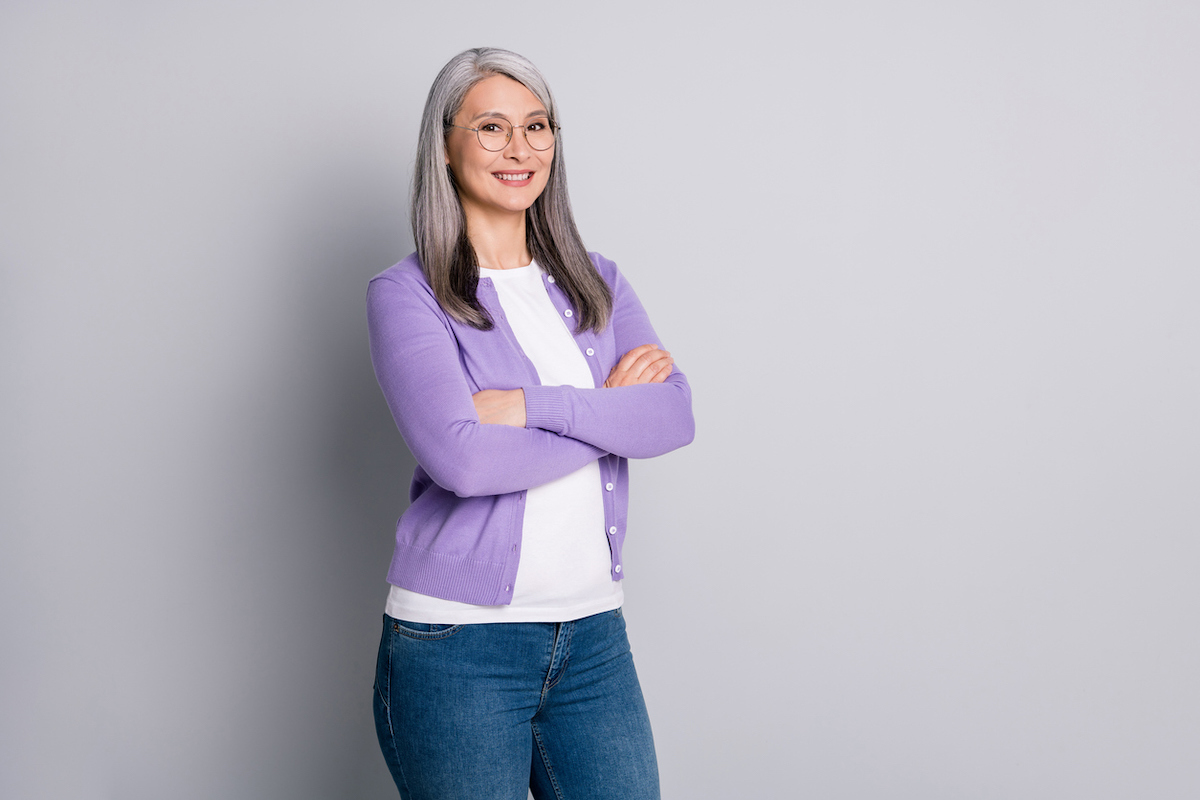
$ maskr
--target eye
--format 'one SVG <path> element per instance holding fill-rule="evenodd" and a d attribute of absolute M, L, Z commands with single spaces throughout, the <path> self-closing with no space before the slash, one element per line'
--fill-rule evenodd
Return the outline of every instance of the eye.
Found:
<path fill-rule="evenodd" d="M 526 127 L 527 131 L 531 133 L 536 132 L 541 132 L 549 129 L 548 120 L 543 119 L 539 119 L 529 123 Z"/>
<path fill-rule="evenodd" d="M 480 132 L 492 134 L 505 134 L 506 130 L 502 123 L 492 121 L 488 121 L 481 124 L 479 128 Z"/>

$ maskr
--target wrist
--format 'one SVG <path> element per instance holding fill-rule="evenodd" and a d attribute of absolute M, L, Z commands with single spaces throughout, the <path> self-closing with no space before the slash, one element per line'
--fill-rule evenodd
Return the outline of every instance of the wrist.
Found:
<path fill-rule="evenodd" d="M 566 422 L 566 413 L 563 386 L 529 386 L 522 389 L 525 401 L 525 428 L 537 428 L 561 434 L 565 432 Z"/>

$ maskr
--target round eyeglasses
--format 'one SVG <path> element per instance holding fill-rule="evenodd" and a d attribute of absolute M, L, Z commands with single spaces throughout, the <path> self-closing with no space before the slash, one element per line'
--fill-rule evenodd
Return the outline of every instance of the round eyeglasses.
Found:
<path fill-rule="evenodd" d="M 545 117 L 537 117 L 522 125 L 514 126 L 506 120 L 498 118 L 485 120 L 476 128 L 454 125 L 450 126 L 476 132 L 480 145 L 489 151 L 496 152 L 503 150 L 510 142 L 514 128 L 521 128 L 527 142 L 532 149 L 542 151 L 550 149 L 555 144 L 555 130 L 559 127 Z"/>

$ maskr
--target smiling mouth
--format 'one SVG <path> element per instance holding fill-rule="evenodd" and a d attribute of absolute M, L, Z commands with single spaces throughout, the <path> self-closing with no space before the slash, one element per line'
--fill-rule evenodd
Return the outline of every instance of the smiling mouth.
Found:
<path fill-rule="evenodd" d="M 493 173 L 494 177 L 502 181 L 511 181 L 516 182 L 529 180 L 532 176 L 533 172 L 523 172 L 521 173 Z"/>

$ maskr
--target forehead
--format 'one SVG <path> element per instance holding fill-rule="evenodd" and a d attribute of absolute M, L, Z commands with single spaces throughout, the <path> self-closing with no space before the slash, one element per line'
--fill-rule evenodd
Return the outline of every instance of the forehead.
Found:
<path fill-rule="evenodd" d="M 459 116 L 469 118 L 482 114 L 496 113 L 511 118 L 522 118 L 533 112 L 544 112 L 545 110 L 540 100 L 527 88 L 519 82 L 503 75 L 495 75 L 478 82 L 465 95 Z"/>

